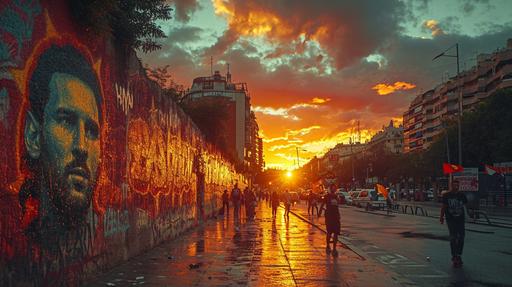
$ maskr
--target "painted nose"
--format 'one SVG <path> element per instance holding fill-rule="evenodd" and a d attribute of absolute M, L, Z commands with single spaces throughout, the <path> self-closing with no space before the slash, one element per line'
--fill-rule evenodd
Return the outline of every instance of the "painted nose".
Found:
<path fill-rule="evenodd" d="M 74 157 L 79 161 L 84 161 L 86 160 L 88 155 L 87 152 L 87 138 L 85 128 L 85 123 L 81 121 L 80 121 L 75 138 L 75 142 L 74 147 L 72 151 Z"/>

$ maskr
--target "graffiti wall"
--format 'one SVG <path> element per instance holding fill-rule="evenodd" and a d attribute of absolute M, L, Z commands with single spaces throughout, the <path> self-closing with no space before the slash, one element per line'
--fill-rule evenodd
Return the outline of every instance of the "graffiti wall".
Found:
<path fill-rule="evenodd" d="M 218 210 L 222 191 L 236 181 L 243 184 L 244 180 L 220 155 L 215 148 L 205 143 L 203 137 L 191 121 L 173 101 L 162 96 L 157 85 L 148 79 L 134 53 L 122 60 L 108 39 L 96 38 L 82 31 L 70 17 L 64 1 L 35 1 L 13 0 L 0 3 L 0 286 L 51 286 L 80 284 L 92 273 L 105 269 L 176 235 Z"/>

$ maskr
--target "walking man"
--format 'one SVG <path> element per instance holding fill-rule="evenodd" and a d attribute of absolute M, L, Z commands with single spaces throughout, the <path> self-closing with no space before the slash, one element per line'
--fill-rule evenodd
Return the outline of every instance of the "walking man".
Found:
<path fill-rule="evenodd" d="M 451 253 L 452 257 L 452 263 L 453 267 L 458 268 L 462 266 L 463 264 L 461 257 L 463 251 L 465 232 L 465 214 L 464 205 L 467 204 L 467 199 L 464 193 L 459 190 L 459 182 L 455 180 L 452 183 L 452 187 L 450 191 L 444 194 L 443 193 L 442 202 L 443 202 L 440 215 L 440 223 L 443 224 L 446 215 L 446 220 L 449 232 Z"/>
<path fill-rule="evenodd" d="M 315 193 L 311 190 L 310 191 L 308 195 L 308 215 L 312 214 L 310 215 L 318 214 L 317 198 Z M 315 214 L 315 210 L 316 208 L 316 212 Z"/>
<path fill-rule="evenodd" d="M 270 198 L 272 210 L 272 217 L 275 218 L 277 213 L 277 209 L 279 205 L 279 195 L 277 191 L 276 190 L 272 190 Z"/>
<path fill-rule="evenodd" d="M 335 192 L 335 188 L 331 187 L 328 194 L 324 196 L 325 212 L 326 236 L 326 252 L 329 253 L 331 252 L 330 244 L 332 235 L 333 240 L 332 241 L 333 245 L 332 250 L 332 254 L 335 258 L 338 254 L 336 249 L 336 245 L 338 240 L 338 236 L 340 233 L 340 215 L 338 205 L 339 207 L 339 199 Z"/>
<path fill-rule="evenodd" d="M 284 201 L 285 209 L 285 213 L 284 215 L 286 219 L 289 219 L 289 214 L 291 206 L 291 197 L 288 189 L 286 189 L 285 192 L 283 200 Z"/>
<path fill-rule="evenodd" d="M 231 200 L 233 204 L 234 208 L 234 216 L 235 220 L 239 220 L 240 216 L 240 212 L 241 196 L 241 192 L 239 188 L 237 183 L 236 182 L 231 192 Z"/>
<path fill-rule="evenodd" d="M 223 205 L 222 210 L 223 216 L 225 212 L 229 217 L 229 195 L 227 190 L 226 188 L 223 192 L 222 197 Z"/>

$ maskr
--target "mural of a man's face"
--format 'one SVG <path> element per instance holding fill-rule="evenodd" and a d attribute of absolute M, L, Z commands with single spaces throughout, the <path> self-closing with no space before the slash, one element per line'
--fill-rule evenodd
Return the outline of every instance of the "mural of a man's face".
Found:
<path fill-rule="evenodd" d="M 54 73 L 49 84 L 50 95 L 44 110 L 44 121 L 41 128 L 42 136 L 42 161 L 50 181 L 51 187 L 50 196 L 57 207 L 66 210 L 73 210 L 80 211 L 88 208 L 92 195 L 92 191 L 96 178 L 100 152 L 98 108 L 94 94 L 89 86 L 79 79 L 71 75 L 60 73 Z"/>
<path fill-rule="evenodd" d="M 100 155 L 100 132 L 98 103 L 96 101 L 96 96 L 90 86 L 77 77 L 66 73 L 54 72 L 49 79 L 47 90 L 48 94 L 47 101 L 42 110 L 42 119 L 37 119 L 32 111 L 28 111 L 25 141 L 29 156 L 38 161 L 41 168 L 42 182 L 47 188 L 42 190 L 47 193 L 51 205 L 61 214 L 73 218 L 81 218 L 90 206 L 93 190 L 96 182 Z"/>

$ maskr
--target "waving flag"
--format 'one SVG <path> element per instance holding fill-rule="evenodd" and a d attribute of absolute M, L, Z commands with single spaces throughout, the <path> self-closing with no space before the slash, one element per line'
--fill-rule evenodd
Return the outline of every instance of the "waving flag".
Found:
<path fill-rule="evenodd" d="M 447 163 L 443 163 L 443 173 L 445 174 L 449 174 L 458 172 L 462 172 L 464 170 L 463 166 L 459 165 L 451 164 Z"/>
<path fill-rule="evenodd" d="M 495 167 L 487 165 L 485 165 L 485 170 L 488 175 L 495 175 L 493 174 L 497 173 L 497 171 Z"/>
<path fill-rule="evenodd" d="M 388 191 L 385 186 L 380 184 L 376 184 L 377 189 L 377 193 L 378 193 L 382 195 L 386 198 L 388 198 Z"/>
<path fill-rule="evenodd" d="M 512 173 L 512 167 L 508 167 L 496 166 L 485 165 L 485 170 L 488 175 L 493 175 L 497 173 L 501 175 L 508 174 Z"/>

